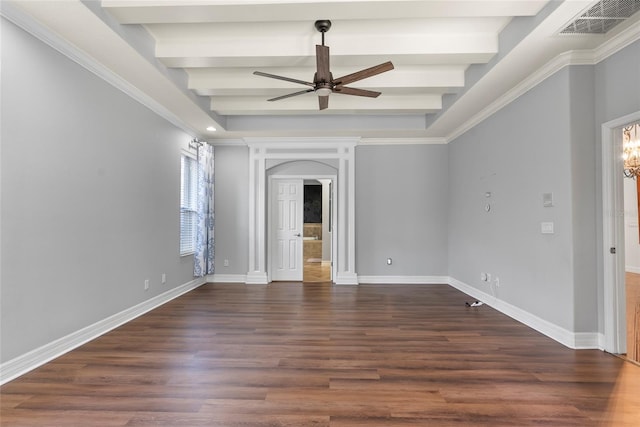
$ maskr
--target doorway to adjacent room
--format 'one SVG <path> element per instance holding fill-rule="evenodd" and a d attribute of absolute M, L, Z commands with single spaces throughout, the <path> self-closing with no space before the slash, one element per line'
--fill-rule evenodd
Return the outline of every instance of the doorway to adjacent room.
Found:
<path fill-rule="evenodd" d="M 271 281 L 326 282 L 331 283 L 333 279 L 333 258 L 335 254 L 336 242 L 334 229 L 336 225 L 335 192 L 335 176 L 325 175 L 271 175 L 269 181 L 268 228 L 269 266 Z"/>
<path fill-rule="evenodd" d="M 332 258 L 331 243 L 332 229 L 331 214 L 332 198 L 331 194 L 333 185 L 331 179 L 311 179 L 304 182 L 303 264 L 303 282 L 331 282 L 331 266 Z"/>
<path fill-rule="evenodd" d="M 639 216 L 637 199 L 638 195 L 637 179 L 633 182 L 624 176 L 623 145 L 623 129 L 640 121 L 640 111 L 602 124 L 602 148 L 603 246 L 604 310 L 604 350 L 617 354 L 627 354 L 629 359 L 638 360 L 640 349 L 640 292 L 636 292 L 638 284 L 638 271 L 640 264 L 640 239 L 638 227 Z M 635 193 L 629 189 L 635 189 Z"/>

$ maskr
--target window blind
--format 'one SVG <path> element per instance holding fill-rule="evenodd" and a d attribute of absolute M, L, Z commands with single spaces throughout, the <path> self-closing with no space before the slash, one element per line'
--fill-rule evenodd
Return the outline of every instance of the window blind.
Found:
<path fill-rule="evenodd" d="M 181 190 L 180 213 L 180 254 L 185 255 L 194 252 L 197 220 L 197 163 L 195 159 L 187 155 L 181 155 Z"/>

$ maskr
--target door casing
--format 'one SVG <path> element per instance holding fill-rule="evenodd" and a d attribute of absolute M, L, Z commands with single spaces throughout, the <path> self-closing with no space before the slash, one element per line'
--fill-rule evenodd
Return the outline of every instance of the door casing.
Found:
<path fill-rule="evenodd" d="M 358 285 L 355 260 L 355 149 L 360 137 L 329 138 L 323 137 L 285 137 L 281 138 L 243 138 L 249 149 L 249 174 L 248 269 L 245 284 L 268 284 L 267 263 L 267 175 L 267 163 L 303 160 L 336 163 L 337 175 L 334 188 L 335 224 L 339 227 L 334 227 L 336 244 L 336 249 L 333 253 L 333 282 L 338 285 Z"/>
<path fill-rule="evenodd" d="M 621 127 L 640 120 L 640 111 L 636 112 L 602 124 L 602 217 L 603 237 L 602 244 L 603 262 L 603 306 L 604 334 L 602 347 L 605 351 L 616 354 L 626 353 L 625 260 L 624 246 L 623 163 L 621 158 L 622 148 Z M 615 248 L 615 253 L 611 253 L 611 248 Z"/>
<path fill-rule="evenodd" d="M 275 255 L 272 250 L 275 237 L 274 231 L 276 226 L 275 222 L 275 206 L 273 206 L 273 195 L 279 181 L 296 179 L 303 180 L 313 180 L 324 179 L 331 180 L 332 184 L 332 192 L 335 192 L 337 176 L 333 175 L 271 175 L 268 181 L 268 198 L 267 215 L 268 227 L 267 246 L 269 249 L 267 252 L 267 264 L 269 267 L 267 273 L 269 283 L 273 280 L 273 265 Z M 331 277 L 333 282 L 336 274 L 334 258 L 337 248 L 337 234 L 336 230 L 340 228 L 336 220 L 336 203 L 331 204 L 331 222 L 334 231 L 331 234 Z M 335 194 L 332 194 L 332 197 L 335 201 Z"/>

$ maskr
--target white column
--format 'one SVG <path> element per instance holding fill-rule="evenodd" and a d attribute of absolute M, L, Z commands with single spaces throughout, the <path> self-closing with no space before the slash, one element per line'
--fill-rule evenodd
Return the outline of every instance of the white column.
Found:
<path fill-rule="evenodd" d="M 265 227 L 266 220 L 265 213 L 265 184 L 266 176 L 264 148 L 249 145 L 250 153 L 249 159 L 250 163 L 249 180 L 250 178 L 249 198 L 249 269 L 246 280 L 246 284 L 267 284 L 265 242 L 266 238 Z"/>

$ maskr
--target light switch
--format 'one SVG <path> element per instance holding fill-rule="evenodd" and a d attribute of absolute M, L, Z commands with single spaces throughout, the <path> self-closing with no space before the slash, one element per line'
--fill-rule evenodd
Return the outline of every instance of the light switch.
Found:
<path fill-rule="evenodd" d="M 544 234 L 554 234 L 554 223 L 552 222 L 542 222 L 541 225 L 541 233 Z"/>
<path fill-rule="evenodd" d="M 553 193 L 543 193 L 543 206 L 546 207 L 553 207 Z"/>

